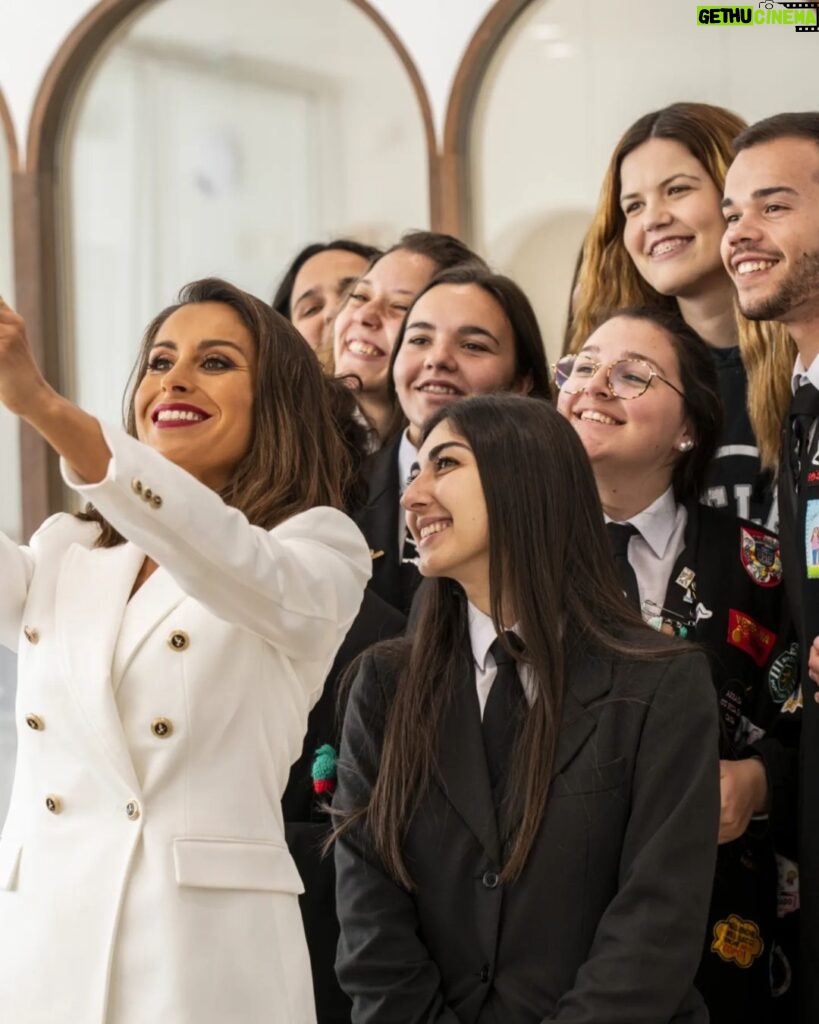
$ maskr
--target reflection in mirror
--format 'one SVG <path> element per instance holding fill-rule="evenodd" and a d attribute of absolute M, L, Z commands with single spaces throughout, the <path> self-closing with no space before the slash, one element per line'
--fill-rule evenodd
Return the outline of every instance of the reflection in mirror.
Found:
<path fill-rule="evenodd" d="M 0 530 L 13 540 L 20 541 L 22 528 L 18 420 L 0 406 L 0 471 L 2 478 L 0 489 Z M 14 706 L 16 671 L 15 657 L 7 650 L 0 646 L 0 823 L 4 818 L 10 792 L 16 745 L 14 723 Z M 10 304 L 14 305 L 12 233 L 11 169 L 6 137 L 0 128 L 0 293 Z"/>
<path fill-rule="evenodd" d="M 696 22 L 695 9 L 684 4 L 647 4 L 641 0 L 534 0 L 510 29 L 489 64 L 477 100 L 471 135 L 469 163 L 472 180 L 474 247 L 524 287 L 537 312 L 551 360 L 560 353 L 577 255 L 596 204 L 607 162 L 620 135 L 640 115 L 679 100 L 696 100 L 729 107 L 750 122 L 783 110 L 814 109 L 819 75 L 811 34 L 796 34 L 793 25 L 709 26 L 707 32 Z M 747 76 L 748 67 L 765 67 L 765 76 Z"/>
<path fill-rule="evenodd" d="M 420 107 L 405 68 L 381 30 L 352 0 L 234 0 L 203 5 L 197 0 L 152 5 L 108 51 L 90 77 L 69 131 L 64 156 L 71 170 L 66 206 L 70 259 L 66 284 L 71 307 L 69 377 L 73 396 L 90 411 L 109 420 L 120 421 L 120 398 L 141 331 L 156 310 L 171 302 L 183 282 L 218 274 L 267 299 L 291 258 L 307 243 L 343 235 L 386 246 L 406 227 L 428 227 L 428 148 Z"/>

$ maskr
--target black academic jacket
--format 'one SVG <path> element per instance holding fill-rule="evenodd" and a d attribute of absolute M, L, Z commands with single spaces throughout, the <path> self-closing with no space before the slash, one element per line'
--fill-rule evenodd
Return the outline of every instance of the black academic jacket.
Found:
<path fill-rule="evenodd" d="M 777 725 L 781 709 L 796 687 L 798 655 L 784 598 L 783 577 L 778 539 L 761 527 L 725 512 L 693 503 L 689 507 L 683 550 L 670 574 L 665 600 L 666 622 L 682 623 L 690 638 L 704 646 L 720 706 L 720 754 L 728 759 L 759 755 L 765 764 L 771 797 L 770 816 L 764 820 L 752 822 L 743 837 L 719 847 L 715 881 L 697 982 L 709 1007 L 712 1024 L 771 1024 L 790 983 L 791 971 L 782 964 L 780 953 L 771 971 L 770 953 L 782 930 L 777 918 L 777 881 L 776 852 L 794 859 L 794 740 L 788 748 Z"/>
<path fill-rule="evenodd" d="M 802 730 L 799 763 L 799 865 L 802 969 L 800 974 L 801 1022 L 815 1024 L 819 1019 L 819 852 L 819 695 L 818 686 L 808 677 L 807 664 L 810 645 L 819 632 L 819 580 L 808 575 L 811 558 L 805 524 L 808 502 L 819 501 L 819 393 L 808 383 L 799 388 L 801 394 L 807 387 L 814 404 L 812 440 L 800 480 L 795 477 L 791 463 L 789 426 L 787 418 L 783 428 L 779 480 L 780 536 L 787 593 L 799 637 L 801 656 L 801 682 L 800 705 Z"/>
<path fill-rule="evenodd" d="M 401 563 L 402 553 L 398 547 L 399 516 L 403 517 L 400 502 L 401 487 L 399 479 L 398 454 L 401 437 L 400 433 L 367 458 L 361 471 L 369 487 L 366 503 L 351 515 L 369 543 L 373 560 L 373 574 L 368 586 L 384 600 L 406 615 L 409 611 L 416 590 L 422 579 L 415 566 Z"/>
<path fill-rule="evenodd" d="M 405 625 L 405 617 L 369 590 L 365 592 L 361 608 L 335 658 L 320 698 L 310 713 L 302 754 L 292 767 L 288 783 L 282 801 L 286 839 L 305 887 L 299 900 L 311 962 L 318 1024 L 349 1024 L 351 1003 L 338 985 L 334 965 L 339 932 L 335 908 L 335 875 L 332 855 L 322 856 L 322 848 L 328 834 L 329 822 L 324 806 L 330 799 L 330 793 L 321 795 L 314 792 L 311 770 L 316 750 L 327 743 L 338 751 L 341 730 L 338 712 L 339 681 L 354 658 L 378 641 L 401 633 Z"/>
<path fill-rule="evenodd" d="M 499 884 L 502 853 L 485 758 L 469 642 L 459 651 L 460 679 L 441 726 L 435 782 L 422 798 L 404 841 L 405 861 L 417 887 L 411 894 L 389 877 L 374 853 L 364 825 L 355 826 L 336 844 L 337 902 L 342 929 L 337 968 L 342 987 L 353 997 L 355 1024 L 532 1024 L 549 1021 L 595 1024 L 705 1024 L 708 1012 L 693 986 L 712 883 L 719 813 L 716 704 L 705 659 L 697 651 L 657 662 L 615 661 L 578 654 L 569 672 L 550 793 L 539 834 L 520 880 L 508 885 Z M 351 693 L 344 725 L 336 805 L 346 810 L 367 804 L 377 774 L 386 714 L 393 696 L 398 670 L 396 658 L 376 649 L 366 655 Z"/>

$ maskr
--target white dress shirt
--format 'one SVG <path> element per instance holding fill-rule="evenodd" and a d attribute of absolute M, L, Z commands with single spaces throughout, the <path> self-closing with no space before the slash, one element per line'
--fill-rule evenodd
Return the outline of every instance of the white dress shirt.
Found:
<path fill-rule="evenodd" d="M 799 387 L 806 383 L 811 383 L 815 389 L 819 390 L 819 357 L 814 359 L 809 367 L 806 369 L 802 360 L 801 355 L 797 354 L 792 374 L 792 392 L 795 394 Z"/>
<path fill-rule="evenodd" d="M 413 465 L 417 460 L 418 448 L 409 440 L 408 427 L 402 435 L 399 445 L 398 456 L 399 500 L 407 486 L 410 472 Z M 404 509 L 399 506 L 398 525 L 398 554 L 400 560 L 403 550 L 407 527 Z"/>
<path fill-rule="evenodd" d="M 669 579 L 678 558 L 684 547 L 684 536 L 687 523 L 687 512 L 684 506 L 676 503 L 671 487 L 650 505 L 626 521 L 637 529 L 638 533 L 630 538 L 627 554 L 628 560 L 636 575 L 640 600 L 642 609 L 649 602 L 659 608 L 664 608 Z M 610 517 L 605 516 L 606 523 L 611 521 Z M 644 616 L 649 617 L 644 608 Z"/>
<path fill-rule="evenodd" d="M 476 685 L 481 717 L 482 718 L 489 693 L 497 674 L 497 666 L 489 649 L 498 636 L 492 619 L 468 601 L 468 625 L 474 664 Z M 518 673 L 527 699 L 531 707 L 535 698 L 536 689 L 531 670 L 528 666 L 521 666 Z M 517 624 L 510 630 L 521 635 Z"/>

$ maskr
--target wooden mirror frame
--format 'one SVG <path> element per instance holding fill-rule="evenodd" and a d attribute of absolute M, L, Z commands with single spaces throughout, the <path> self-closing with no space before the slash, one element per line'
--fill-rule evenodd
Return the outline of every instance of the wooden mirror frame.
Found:
<path fill-rule="evenodd" d="M 69 304 L 61 268 L 66 255 L 60 248 L 60 148 L 80 89 L 101 53 L 129 23 L 163 0 L 100 0 L 66 37 L 47 70 L 36 97 L 31 116 L 24 165 L 20 158 L 6 104 L 0 102 L 0 117 L 10 137 L 13 172 L 12 185 L 15 283 L 17 307 L 25 318 L 32 347 L 50 382 L 60 389 L 65 387 L 64 340 L 65 319 L 59 313 Z M 39 436 L 23 423 L 20 442 L 23 508 L 23 532 L 26 539 L 63 501 L 57 460 Z M 424 126 L 428 154 L 430 222 L 434 229 L 441 221 L 440 165 L 430 101 L 419 73 L 405 46 L 387 22 L 366 0 L 348 0 L 376 24 L 406 70 L 418 102 Z"/>

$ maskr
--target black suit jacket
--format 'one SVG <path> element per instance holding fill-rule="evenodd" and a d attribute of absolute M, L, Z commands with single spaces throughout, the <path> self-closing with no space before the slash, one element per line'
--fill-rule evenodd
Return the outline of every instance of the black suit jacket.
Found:
<path fill-rule="evenodd" d="M 789 425 L 787 418 L 784 426 L 780 458 L 779 493 L 780 537 L 787 592 L 799 638 L 802 658 L 801 669 L 801 738 L 799 772 L 799 867 L 801 934 L 801 969 L 799 980 L 802 1022 L 813 1024 L 819 1019 L 819 926 L 819 716 L 818 689 L 807 673 L 807 662 L 810 645 L 819 632 L 819 580 L 808 578 L 805 527 L 805 515 L 807 502 L 819 500 L 819 470 L 812 460 L 819 449 L 819 395 L 809 383 L 799 389 L 810 388 L 816 409 L 808 462 L 801 480 L 796 480 L 791 467 Z"/>
<path fill-rule="evenodd" d="M 486 766 L 471 655 L 462 651 L 460 681 L 441 726 L 437 780 L 423 797 L 404 842 L 405 860 L 418 888 L 410 894 L 390 877 L 374 854 L 364 825 L 353 828 L 336 844 L 337 902 L 342 932 L 336 969 L 343 988 L 353 997 L 356 1024 L 534 1024 L 552 1020 L 577 1024 L 706 1024 L 707 1011 L 692 984 L 700 953 L 714 869 L 719 812 L 716 705 L 705 659 L 696 652 L 653 663 L 577 657 L 570 671 L 549 799 L 535 846 L 521 878 L 509 886 L 498 884 L 502 853 Z M 345 809 L 366 805 L 377 775 L 385 718 L 394 693 L 399 666 L 377 648 L 364 657 L 345 717 L 336 803 Z"/>
<path fill-rule="evenodd" d="M 306 889 L 299 899 L 311 961 L 318 1024 L 349 1024 L 351 1003 L 336 981 L 334 964 L 339 932 L 335 908 L 335 875 L 332 855 L 322 856 L 322 847 L 328 836 L 329 824 L 327 812 L 323 808 L 328 796 L 316 797 L 313 790 L 311 768 L 316 749 L 327 743 L 338 749 L 341 729 L 337 709 L 340 679 L 354 658 L 378 641 L 394 636 L 404 630 L 405 617 L 369 590 L 365 592 L 361 608 L 336 656 L 321 696 L 309 715 L 306 735 L 301 756 L 293 765 L 282 801 L 286 839 Z"/>
<path fill-rule="evenodd" d="M 385 601 L 406 615 L 410 608 L 415 591 L 422 580 L 415 566 L 402 564 L 398 541 L 401 485 L 399 480 L 398 453 L 401 437 L 400 433 L 366 460 L 362 470 L 368 489 L 367 502 L 351 515 L 367 540 L 373 555 L 373 574 L 368 586 Z"/>

